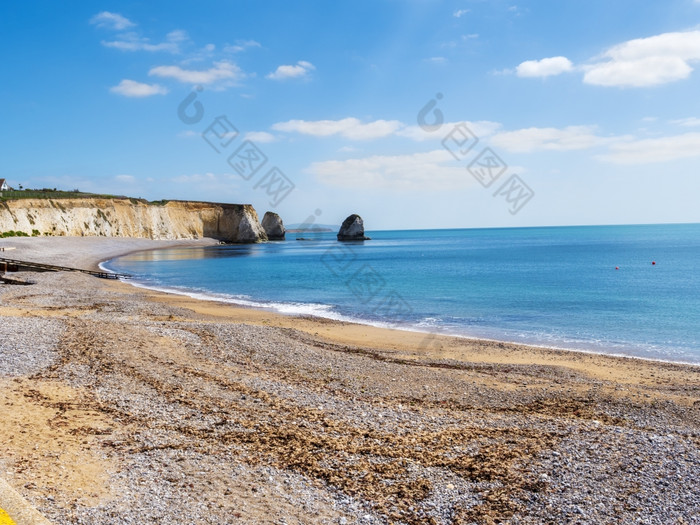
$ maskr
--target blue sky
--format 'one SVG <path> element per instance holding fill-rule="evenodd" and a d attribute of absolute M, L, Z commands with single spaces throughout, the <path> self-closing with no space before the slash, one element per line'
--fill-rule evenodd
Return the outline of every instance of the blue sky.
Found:
<path fill-rule="evenodd" d="M 351 212 L 361 213 L 368 229 L 513 226 L 700 221 L 700 95 L 700 1 L 583 1 L 371 0 L 327 2 L 317 1 L 94 2 L 4 1 L 0 7 L 0 42 L 3 55 L 1 173 L 11 184 L 124 194 L 151 199 L 191 199 L 254 204 L 260 215 L 273 209 L 289 224 L 312 216 L 320 223 L 338 223 Z M 251 143 L 265 159 L 265 163 L 251 161 Z M 188 95 L 201 106 L 201 116 L 193 103 L 182 105 Z"/>

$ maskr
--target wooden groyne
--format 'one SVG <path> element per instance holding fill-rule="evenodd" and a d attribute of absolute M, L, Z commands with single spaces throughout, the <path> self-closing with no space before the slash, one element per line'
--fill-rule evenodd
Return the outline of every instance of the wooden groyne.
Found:
<path fill-rule="evenodd" d="M 111 273 L 107 272 L 88 270 L 61 266 L 10 259 L 0 257 L 0 273 L 11 272 L 29 271 L 34 272 L 55 272 L 64 271 L 85 273 L 99 278 L 108 279 L 112 279 L 129 278 L 130 276 L 126 274 Z"/>

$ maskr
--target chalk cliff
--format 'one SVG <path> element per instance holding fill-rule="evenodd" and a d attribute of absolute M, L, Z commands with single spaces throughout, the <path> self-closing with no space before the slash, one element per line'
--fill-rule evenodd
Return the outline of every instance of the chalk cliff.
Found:
<path fill-rule="evenodd" d="M 251 205 L 210 203 L 183 201 L 168 201 L 161 203 L 149 203 L 143 200 L 122 198 L 85 198 L 81 199 L 23 199 L 0 202 L 0 233 L 8 231 L 20 231 L 33 235 L 130 237 L 157 239 L 190 239 L 208 237 L 230 242 L 255 242 L 267 240 L 265 232 L 260 224 L 256 211 Z"/>

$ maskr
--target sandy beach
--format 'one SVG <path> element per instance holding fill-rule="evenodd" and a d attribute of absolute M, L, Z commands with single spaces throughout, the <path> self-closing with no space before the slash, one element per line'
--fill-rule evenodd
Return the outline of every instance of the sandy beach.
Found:
<path fill-rule="evenodd" d="M 0 285 L 0 476 L 56 524 L 171 523 L 221 524 L 398 523 L 626 523 L 676 524 L 699 523 L 700 493 L 696 487 L 700 466 L 700 367 L 397 331 L 313 318 L 301 318 L 146 290 L 77 273 L 25 273 L 33 286 Z M 92 269 L 102 260 L 133 251 L 177 245 L 207 245 L 217 241 L 159 241 L 87 238 L 4 239 L 0 245 L 15 247 L 3 257 Z"/>

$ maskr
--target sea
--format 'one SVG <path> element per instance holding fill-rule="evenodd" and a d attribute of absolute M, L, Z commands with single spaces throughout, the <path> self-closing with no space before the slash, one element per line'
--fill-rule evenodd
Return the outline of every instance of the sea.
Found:
<path fill-rule="evenodd" d="M 530 344 L 541 346 L 686 363 L 700 364 L 700 224 L 676 224 L 668 225 L 640 225 L 378 231 L 368 231 L 369 242 L 339 243 L 334 232 L 287 233 L 287 241 L 255 244 L 169 249 L 139 252 L 108 261 L 103 268 L 133 276 L 128 282 L 139 286 L 276 311 L 284 314 L 314 316 L 407 330 Z"/>

